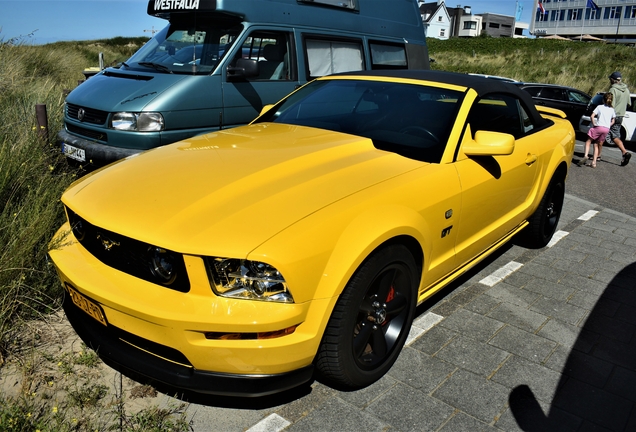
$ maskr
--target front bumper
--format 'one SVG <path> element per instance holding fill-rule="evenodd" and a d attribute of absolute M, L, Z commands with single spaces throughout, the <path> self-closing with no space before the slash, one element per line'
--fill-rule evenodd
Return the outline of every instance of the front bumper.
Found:
<path fill-rule="evenodd" d="M 591 124 L 591 119 L 589 116 L 583 115 L 580 120 L 579 123 L 579 131 L 585 134 L 587 134 L 590 128 Z"/>
<path fill-rule="evenodd" d="M 323 329 L 335 299 L 320 299 L 298 304 L 287 304 L 223 298 L 213 295 L 201 257 L 184 256 L 191 284 L 190 291 L 186 293 L 168 289 L 134 277 L 104 265 L 79 244 L 70 234 L 64 239 L 70 228 L 67 222 L 59 231 L 52 248 L 49 252 L 65 290 L 80 294 L 102 311 L 106 326 L 67 299 L 64 306 L 69 320 L 80 337 L 108 363 L 130 375 L 140 375 L 178 389 L 220 395 L 262 396 L 288 389 L 312 379 L 312 362 L 321 340 Z M 207 337 L 216 333 L 264 333 L 290 328 L 295 327 L 294 333 L 268 339 L 224 339 Z"/>
<path fill-rule="evenodd" d="M 100 165 L 104 165 L 141 152 L 144 150 L 114 147 L 85 139 L 69 133 L 65 130 L 58 131 L 56 142 L 63 152 L 63 146 L 67 144 L 84 151 L 83 160 L 78 160 L 78 162 L 83 163 Z"/>
<path fill-rule="evenodd" d="M 264 375 L 246 375 L 217 373 L 202 371 L 150 353 L 147 348 L 156 352 L 163 351 L 166 357 L 175 355 L 169 347 L 164 347 L 145 340 L 114 326 L 105 327 L 74 305 L 67 293 L 63 303 L 67 318 L 85 344 L 96 351 L 104 362 L 115 369 L 133 378 L 144 377 L 151 383 L 158 382 L 176 389 L 208 394 L 227 396 L 258 397 L 265 396 L 291 389 L 309 381 L 313 374 L 313 365 L 285 373 Z"/>

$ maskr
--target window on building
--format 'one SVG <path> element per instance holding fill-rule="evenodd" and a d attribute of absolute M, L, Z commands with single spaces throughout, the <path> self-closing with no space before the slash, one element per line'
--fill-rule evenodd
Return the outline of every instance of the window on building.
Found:
<path fill-rule="evenodd" d="M 500 24 L 498 23 L 491 23 L 493 22 L 489 23 L 489 28 L 498 28 L 496 29 L 500 28 Z"/>
<path fill-rule="evenodd" d="M 440 29 L 439 34 L 440 37 L 445 37 L 445 33 L 446 29 Z"/>
<path fill-rule="evenodd" d="M 438 17 L 438 22 L 442 22 L 443 20 L 443 16 L 441 15 L 439 16 Z"/>
<path fill-rule="evenodd" d="M 633 19 L 636 18 L 636 7 L 628 6 L 626 6 L 626 10 L 625 17 Z"/>
<path fill-rule="evenodd" d="M 581 20 L 582 16 L 582 9 L 571 9 L 569 10 L 568 11 L 568 20 L 576 21 Z"/>
<path fill-rule="evenodd" d="M 622 7 L 618 6 L 611 6 L 613 7 L 608 7 L 604 8 L 605 12 L 604 15 L 604 19 L 616 19 L 620 18 L 620 14 L 622 9 Z"/>
<path fill-rule="evenodd" d="M 465 21 L 464 24 L 463 29 L 466 30 L 476 30 L 477 28 L 477 22 L 475 21 Z"/>

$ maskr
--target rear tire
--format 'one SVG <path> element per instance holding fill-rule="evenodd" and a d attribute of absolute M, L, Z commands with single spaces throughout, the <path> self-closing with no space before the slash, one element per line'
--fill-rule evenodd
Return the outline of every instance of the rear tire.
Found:
<path fill-rule="evenodd" d="M 380 379 L 392 366 L 400 353 L 411 327 L 417 301 L 417 290 L 419 275 L 413 256 L 405 246 L 395 244 L 381 249 L 373 253 L 359 268 L 348 283 L 336 304 L 326 328 L 315 362 L 318 372 L 327 382 L 335 387 L 345 389 L 355 389 L 365 387 Z"/>
<path fill-rule="evenodd" d="M 552 179 L 538 207 L 528 221 L 529 225 L 524 229 L 522 238 L 524 246 L 531 248 L 540 248 L 544 247 L 548 244 L 556 230 L 563 206 L 565 190 L 565 180 L 559 176 Z"/>

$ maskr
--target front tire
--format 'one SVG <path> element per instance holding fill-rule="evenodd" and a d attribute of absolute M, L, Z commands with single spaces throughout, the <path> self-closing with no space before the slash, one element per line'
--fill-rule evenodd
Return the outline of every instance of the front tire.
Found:
<path fill-rule="evenodd" d="M 318 372 L 325 380 L 336 387 L 347 389 L 355 389 L 365 387 L 380 379 L 391 367 L 397 358 L 409 333 L 413 318 L 417 301 L 417 290 L 419 275 L 413 256 L 405 246 L 394 244 L 376 251 L 357 270 L 345 288 L 336 305 L 328 323 L 315 361 Z"/>
<path fill-rule="evenodd" d="M 544 247 L 548 244 L 556 230 L 563 206 L 565 191 L 565 180 L 561 177 L 555 177 L 551 181 L 537 209 L 529 219 L 529 225 L 524 229 L 523 234 L 524 246 L 531 248 L 540 248 Z"/>

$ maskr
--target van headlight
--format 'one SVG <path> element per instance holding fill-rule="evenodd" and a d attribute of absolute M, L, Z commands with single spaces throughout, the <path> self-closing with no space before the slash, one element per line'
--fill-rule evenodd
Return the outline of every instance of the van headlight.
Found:
<path fill-rule="evenodd" d="M 205 258 L 207 272 L 214 292 L 218 295 L 224 297 L 286 303 L 294 303 L 293 297 L 289 291 L 285 280 L 279 271 L 271 265 L 262 262 L 239 259 L 212 257 Z"/>
<path fill-rule="evenodd" d="M 128 112 L 118 112 L 113 114 L 111 122 L 111 127 L 116 130 L 137 131 L 145 132 L 160 131 L 164 130 L 164 120 L 161 113 L 153 112 L 144 112 L 140 113 Z"/>

